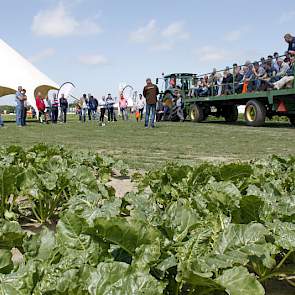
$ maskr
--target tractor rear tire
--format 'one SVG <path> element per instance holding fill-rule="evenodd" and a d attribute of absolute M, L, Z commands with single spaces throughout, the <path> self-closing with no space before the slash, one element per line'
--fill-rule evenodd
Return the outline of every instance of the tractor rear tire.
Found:
<path fill-rule="evenodd" d="M 290 121 L 291 126 L 295 127 L 295 116 L 289 116 L 288 119 L 289 117 L 289 123 Z"/>
<path fill-rule="evenodd" d="M 231 105 L 233 106 L 226 106 L 223 111 L 224 111 L 224 117 L 226 122 L 229 123 L 233 123 L 237 121 L 238 119 L 238 109 L 236 105 Z"/>
<path fill-rule="evenodd" d="M 196 104 L 192 104 L 190 108 L 190 117 L 192 122 L 201 122 L 205 120 L 205 118 L 204 109 L 198 105 Z"/>
<path fill-rule="evenodd" d="M 266 109 L 265 105 L 261 102 L 257 100 L 251 100 L 246 104 L 245 113 L 246 114 L 244 114 L 247 125 L 250 126 L 257 127 L 262 126 L 265 124 L 266 114 Z"/>

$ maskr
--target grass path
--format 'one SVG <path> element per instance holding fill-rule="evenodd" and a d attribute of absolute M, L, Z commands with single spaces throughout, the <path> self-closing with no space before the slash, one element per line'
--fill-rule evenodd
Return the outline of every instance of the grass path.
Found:
<path fill-rule="evenodd" d="M 73 149 L 100 151 L 116 158 L 125 160 L 132 168 L 149 168 L 157 166 L 167 161 L 177 161 L 190 164 L 201 161 L 220 161 L 245 160 L 265 157 L 272 154 L 285 155 L 295 153 L 295 130 L 286 123 L 267 123 L 266 127 L 256 128 L 246 127 L 242 121 L 232 125 L 216 121 L 199 124 L 189 122 L 179 123 L 165 122 L 158 124 L 155 129 L 145 129 L 142 123 L 137 123 L 133 121 L 111 123 L 104 127 L 100 127 L 97 122 L 87 122 L 83 124 L 74 119 L 67 124 L 49 125 L 43 125 L 31 122 L 27 128 L 17 128 L 14 123 L 8 123 L 5 128 L 0 129 L 0 145 L 18 144 L 27 147 L 39 142 L 54 144 L 61 144 Z"/>

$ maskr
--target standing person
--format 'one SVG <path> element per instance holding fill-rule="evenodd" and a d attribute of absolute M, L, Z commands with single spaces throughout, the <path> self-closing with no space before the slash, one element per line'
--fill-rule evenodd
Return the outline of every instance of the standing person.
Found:
<path fill-rule="evenodd" d="M 62 116 L 62 122 L 65 123 L 66 123 L 67 118 L 68 102 L 64 95 L 65 94 L 61 94 L 60 103 L 61 112 Z"/>
<path fill-rule="evenodd" d="M 157 97 L 159 93 L 159 91 L 158 87 L 154 84 L 152 82 L 150 78 L 146 79 L 146 85 L 143 90 L 143 96 L 145 97 L 146 101 L 146 112 L 145 123 L 145 127 L 148 128 L 149 124 L 149 119 L 151 127 L 154 128 L 155 114 L 157 101 Z M 150 116 L 151 116 L 151 120 L 150 120 Z"/>
<path fill-rule="evenodd" d="M 56 92 L 55 94 L 54 92 L 53 97 L 51 104 L 51 111 L 52 111 L 51 115 L 51 119 L 53 124 L 56 124 L 58 119 L 58 109 L 59 105 L 58 98 Z"/>
<path fill-rule="evenodd" d="M 93 120 L 96 120 L 97 116 L 98 102 L 98 100 L 92 96 L 91 95 L 92 103 L 92 116 Z"/>
<path fill-rule="evenodd" d="M 21 92 L 22 90 L 22 86 L 19 86 L 18 88 L 18 92 L 17 90 L 15 99 L 16 105 L 16 125 L 19 127 L 23 126 L 22 125 L 22 118 L 24 105 L 23 100 L 23 96 Z"/>
<path fill-rule="evenodd" d="M 82 94 L 84 95 L 80 98 L 79 104 L 81 109 L 81 122 L 85 123 L 86 121 L 87 105 L 87 98 L 86 94 Z"/>
<path fill-rule="evenodd" d="M 122 119 L 124 120 L 128 120 L 128 114 L 127 109 L 128 105 L 127 104 L 127 100 L 122 93 L 120 96 L 119 105 L 120 111 L 122 115 Z"/>
<path fill-rule="evenodd" d="M 295 37 L 294 37 L 290 34 L 286 34 L 284 37 L 284 38 L 286 42 L 287 44 L 288 42 L 288 50 L 287 52 L 291 55 L 295 55 Z"/>
<path fill-rule="evenodd" d="M 45 106 L 44 99 L 41 94 L 40 92 L 39 92 L 36 98 L 36 105 L 39 112 L 39 119 L 40 123 L 43 123 L 43 118 L 41 117 L 45 117 Z"/>
<path fill-rule="evenodd" d="M 24 89 L 22 89 L 21 94 L 22 92 L 23 100 L 23 110 L 21 118 L 21 126 L 26 126 L 26 121 L 27 115 L 28 105 L 27 101 L 26 90 Z"/>
<path fill-rule="evenodd" d="M 91 95 L 89 99 L 89 103 L 90 115 L 92 116 L 90 116 L 94 121 L 96 117 L 97 108 L 98 104 L 97 106 L 97 100 Z"/>
<path fill-rule="evenodd" d="M 108 94 L 107 98 L 106 99 L 106 107 L 108 111 L 108 121 L 110 122 L 114 122 L 115 118 L 114 113 L 114 101 L 111 95 L 112 94 Z"/>
<path fill-rule="evenodd" d="M 47 95 L 44 101 L 45 105 L 45 120 L 48 125 L 50 120 L 51 120 L 51 116 L 52 108 L 51 102 L 48 96 Z"/>
<path fill-rule="evenodd" d="M 99 107 L 98 99 L 96 98 L 94 98 L 95 110 L 96 111 L 95 115 L 97 118 L 98 120 L 98 105 Z"/>
<path fill-rule="evenodd" d="M 104 124 L 104 120 L 106 108 L 106 100 L 105 96 L 103 96 L 99 104 L 100 106 L 100 119 L 99 119 L 102 124 L 103 126 Z"/>
<path fill-rule="evenodd" d="M 143 116 L 144 109 L 146 104 L 142 94 L 139 94 L 139 98 L 137 102 L 137 108 L 140 115 L 140 119 L 142 122 Z"/>
<path fill-rule="evenodd" d="M 88 94 L 88 99 L 86 100 L 87 106 L 88 120 L 91 121 L 92 113 L 92 107 L 91 94 Z"/>
<path fill-rule="evenodd" d="M 1 109 L 0 112 L 0 127 L 4 127 L 4 124 L 3 119 L 1 113 Z"/>
<path fill-rule="evenodd" d="M 81 107 L 78 101 L 75 106 L 76 110 L 76 115 L 79 115 L 79 121 L 83 120 L 82 119 L 82 112 Z"/>

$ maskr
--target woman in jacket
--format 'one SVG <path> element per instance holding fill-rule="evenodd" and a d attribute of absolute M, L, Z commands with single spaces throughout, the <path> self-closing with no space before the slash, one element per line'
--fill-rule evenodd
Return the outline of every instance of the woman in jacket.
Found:
<path fill-rule="evenodd" d="M 44 98 L 42 97 L 40 92 L 39 92 L 36 98 L 36 104 L 39 114 L 39 119 L 40 123 L 43 123 L 43 119 L 45 115 L 45 110 L 46 106 L 45 108 Z"/>

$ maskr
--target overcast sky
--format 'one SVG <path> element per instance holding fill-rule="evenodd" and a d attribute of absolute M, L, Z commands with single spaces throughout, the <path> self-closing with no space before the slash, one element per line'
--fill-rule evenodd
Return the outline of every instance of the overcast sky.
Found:
<path fill-rule="evenodd" d="M 213 67 L 222 68 L 235 62 L 242 63 L 247 59 L 254 60 L 276 51 L 283 53 L 287 47 L 283 40 L 283 35 L 288 32 L 295 34 L 295 0 L 274 1 L 270 0 L 251 0 L 239 2 L 231 0 L 211 1 L 185 0 L 181 1 L 165 0 L 136 1 L 131 0 L 10 0 L 1 2 L 0 37 L 18 51 L 52 79 L 60 84 L 66 81 L 72 81 L 77 87 L 75 95 L 92 92 L 97 98 L 109 92 L 117 95 L 119 82 L 126 82 L 141 90 L 146 77 L 158 77 L 163 72 L 185 72 L 202 73 L 211 71 Z"/>

